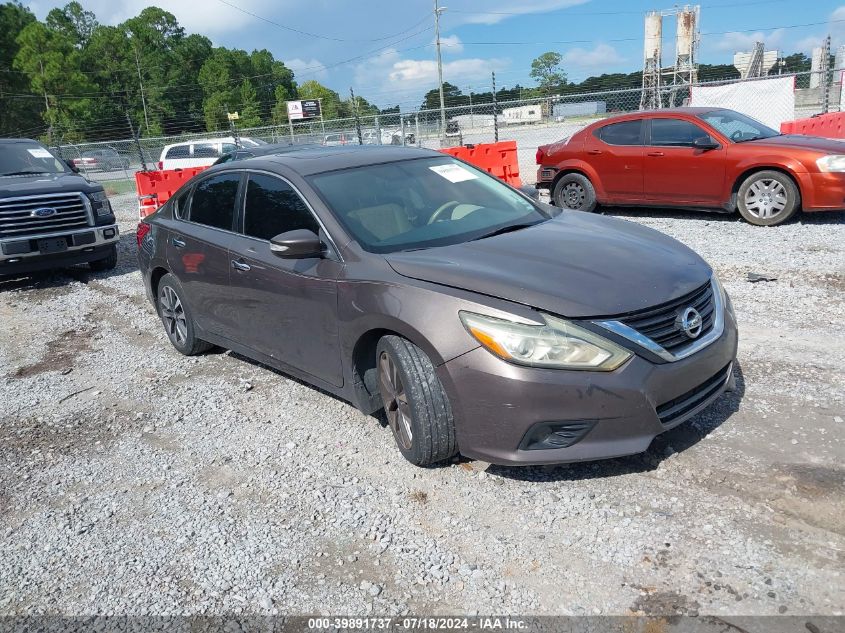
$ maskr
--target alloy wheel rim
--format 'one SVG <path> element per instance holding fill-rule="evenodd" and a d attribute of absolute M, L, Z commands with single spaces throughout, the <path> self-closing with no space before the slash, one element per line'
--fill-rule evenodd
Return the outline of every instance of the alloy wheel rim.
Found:
<path fill-rule="evenodd" d="M 411 428 L 411 414 L 404 385 L 396 365 L 388 353 L 382 352 L 379 359 L 379 386 L 388 422 L 400 447 L 404 450 L 410 450 L 413 442 L 413 434 Z"/>
<path fill-rule="evenodd" d="M 183 305 L 175 291 L 169 286 L 164 286 L 160 295 L 161 314 L 168 336 L 178 344 L 184 344 L 187 338 L 187 321 Z"/>
<path fill-rule="evenodd" d="M 579 183 L 572 182 L 565 185 L 562 192 L 563 194 L 563 201 L 568 208 L 575 209 L 581 208 L 584 204 L 586 196 L 586 193 L 584 189 Z"/>
<path fill-rule="evenodd" d="M 787 204 L 786 188 L 775 179 L 761 179 L 752 183 L 746 193 L 744 201 L 747 210 L 753 216 L 762 219 L 771 219 L 783 212 Z"/>

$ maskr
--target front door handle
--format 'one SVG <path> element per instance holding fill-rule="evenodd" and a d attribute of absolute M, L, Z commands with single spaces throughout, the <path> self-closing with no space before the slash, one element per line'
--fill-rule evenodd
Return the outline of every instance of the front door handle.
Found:
<path fill-rule="evenodd" d="M 664 156 L 664 152 L 656 151 L 654 152 L 650 152 L 646 155 L 650 156 L 655 157 L 660 157 Z"/>
<path fill-rule="evenodd" d="M 245 262 L 236 260 L 232 260 L 232 267 L 239 271 L 248 271 L 252 268 L 247 264 Z"/>
<path fill-rule="evenodd" d="M 600 155 L 603 153 L 602 150 L 594 149 L 592 150 L 588 150 L 587 153 L 589 155 Z"/>
<path fill-rule="evenodd" d="M 173 246 L 174 246 L 178 248 L 182 248 L 186 246 L 186 242 L 180 238 L 173 238 L 172 241 Z"/>

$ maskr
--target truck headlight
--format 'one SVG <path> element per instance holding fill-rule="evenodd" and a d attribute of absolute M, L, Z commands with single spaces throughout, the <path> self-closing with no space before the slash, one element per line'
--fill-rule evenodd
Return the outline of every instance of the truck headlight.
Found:
<path fill-rule="evenodd" d="M 486 349 L 504 360 L 518 364 L 536 367 L 577 370 L 611 371 L 619 367 L 631 357 L 632 353 L 610 341 L 567 320 L 543 314 L 544 325 L 528 324 L 462 311 L 459 317 L 469 333 Z"/>
<path fill-rule="evenodd" d="M 96 215 L 100 216 L 103 215 L 109 215 L 113 213 L 108 197 L 104 191 L 95 192 L 87 194 Z"/>
<path fill-rule="evenodd" d="M 830 154 L 817 159 L 816 163 L 820 171 L 825 172 L 845 172 L 845 155 L 840 155 Z"/>

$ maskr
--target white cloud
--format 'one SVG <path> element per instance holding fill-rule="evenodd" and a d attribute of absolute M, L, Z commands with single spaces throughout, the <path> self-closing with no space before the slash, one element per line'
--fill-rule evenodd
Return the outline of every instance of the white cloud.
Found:
<path fill-rule="evenodd" d="M 744 52 L 752 50 L 757 42 L 764 42 L 765 48 L 767 50 L 777 49 L 783 42 L 785 31 L 782 29 L 777 29 L 767 34 L 761 31 L 751 33 L 733 32 L 726 33 L 715 43 L 714 47 L 716 50 L 730 52 Z"/>
<path fill-rule="evenodd" d="M 365 96 L 371 101 L 384 105 L 399 104 L 416 105 L 421 101 L 423 93 L 437 86 L 437 61 L 426 59 L 405 59 L 396 49 L 389 49 L 378 55 L 368 59 L 356 66 L 354 76 L 355 86 L 367 86 Z M 464 89 L 471 81 L 476 86 L 480 82 L 484 83 L 492 71 L 500 72 L 510 66 L 510 60 L 503 58 L 461 58 L 443 62 L 443 79 Z"/>
<path fill-rule="evenodd" d="M 457 35 L 449 35 L 451 36 L 441 37 L 441 46 L 443 50 L 443 53 L 458 54 L 464 51 L 464 47 L 462 41 Z"/>
<path fill-rule="evenodd" d="M 451 14 L 450 19 L 465 23 L 480 24 L 495 24 L 507 19 L 520 15 L 543 13 L 567 8 L 587 3 L 591 0 L 519 0 L 519 2 L 502 2 L 492 3 L 488 0 L 473 0 L 461 4 L 461 10 L 466 13 Z"/>
<path fill-rule="evenodd" d="M 613 46 L 601 43 L 596 45 L 593 49 L 573 48 L 563 54 L 563 59 L 564 69 L 568 66 L 573 66 L 581 68 L 599 68 L 624 62 L 625 58 L 621 56 Z"/>
<path fill-rule="evenodd" d="M 318 60 L 313 58 L 307 59 L 294 58 L 289 60 L 284 60 L 284 64 L 289 68 L 294 71 L 295 77 L 299 82 L 314 79 L 324 79 L 329 75 L 323 63 Z"/>

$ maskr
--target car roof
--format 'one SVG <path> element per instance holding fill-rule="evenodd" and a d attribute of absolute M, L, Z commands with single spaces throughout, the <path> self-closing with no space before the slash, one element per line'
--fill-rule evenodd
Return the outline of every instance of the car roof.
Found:
<path fill-rule="evenodd" d="M 23 138 L 0 138 L 0 144 L 8 144 L 29 143 L 33 143 L 41 145 L 39 141 L 33 139 Z"/>
<path fill-rule="evenodd" d="M 348 145 L 343 146 L 310 148 L 291 152 L 258 156 L 234 162 L 225 163 L 214 167 L 215 172 L 230 168 L 258 167 L 271 170 L 278 165 L 283 165 L 302 176 L 306 176 L 348 168 L 422 158 L 447 157 L 442 153 L 432 150 L 413 147 L 368 145 Z"/>
<path fill-rule="evenodd" d="M 234 143 L 234 137 L 219 137 L 217 138 L 204 138 L 192 139 L 166 145 L 163 147 L 166 149 L 176 146 L 187 145 L 198 143 L 214 143 L 218 142 L 225 143 Z M 245 139 L 249 137 L 241 137 Z"/>

